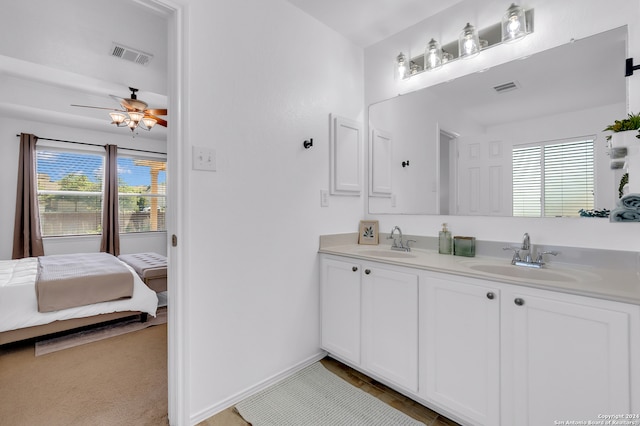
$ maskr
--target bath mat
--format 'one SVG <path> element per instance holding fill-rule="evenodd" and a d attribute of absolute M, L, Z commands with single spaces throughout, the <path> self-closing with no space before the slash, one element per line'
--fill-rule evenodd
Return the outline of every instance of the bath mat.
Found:
<path fill-rule="evenodd" d="M 319 361 L 308 367 L 240 402 L 236 407 L 241 416 L 254 426 L 321 426 L 325 425 L 330 426 L 416 426 L 424 424 L 391 407 L 373 396 L 355 387 L 329 371 Z"/>
<path fill-rule="evenodd" d="M 144 328 L 167 323 L 167 313 L 166 308 L 157 309 L 156 318 L 149 316 L 147 321 L 143 323 L 137 318 L 97 327 L 49 339 L 36 342 L 35 347 L 35 356 L 39 356 L 93 342 L 112 337 L 144 329 Z"/>

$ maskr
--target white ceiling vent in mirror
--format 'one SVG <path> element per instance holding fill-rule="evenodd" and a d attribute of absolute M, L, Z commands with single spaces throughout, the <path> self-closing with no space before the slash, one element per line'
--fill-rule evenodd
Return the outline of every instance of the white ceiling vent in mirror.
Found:
<path fill-rule="evenodd" d="M 131 48 L 115 42 L 113 42 L 111 50 L 111 55 L 115 57 L 119 58 L 142 65 L 146 65 L 153 59 L 153 55 L 142 51 L 137 49 Z"/>

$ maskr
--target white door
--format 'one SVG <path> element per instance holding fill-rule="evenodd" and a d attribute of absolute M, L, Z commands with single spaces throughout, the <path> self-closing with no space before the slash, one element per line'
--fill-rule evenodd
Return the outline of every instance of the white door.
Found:
<path fill-rule="evenodd" d="M 361 281 L 360 265 L 356 262 L 346 262 L 322 257 L 321 262 L 321 341 L 322 348 L 342 359 L 356 365 L 360 365 L 360 353 Z"/>
<path fill-rule="evenodd" d="M 420 355 L 420 396 L 471 420 L 474 424 L 499 425 L 500 379 L 500 293 L 498 289 L 488 286 L 464 283 L 431 276 L 421 276 L 420 291 Z"/>
<path fill-rule="evenodd" d="M 378 376 L 413 392 L 417 392 L 418 324 L 418 275 L 389 270 L 364 264 L 363 295 L 363 365 L 369 371 Z"/>
<path fill-rule="evenodd" d="M 561 299 L 558 294 L 528 289 L 503 295 L 504 362 L 512 369 L 505 372 L 505 424 L 513 424 L 535 426 L 568 420 L 585 421 L 600 421 L 602 415 L 631 413 L 630 386 L 630 314 L 619 308 L 626 305 L 577 296 Z"/>

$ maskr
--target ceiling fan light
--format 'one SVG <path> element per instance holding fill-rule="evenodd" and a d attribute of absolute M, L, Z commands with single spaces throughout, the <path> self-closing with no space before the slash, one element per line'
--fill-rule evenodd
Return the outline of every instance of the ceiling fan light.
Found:
<path fill-rule="evenodd" d="M 144 115 L 144 113 L 143 112 L 135 111 L 131 111 L 128 113 L 129 115 L 130 120 L 136 123 L 136 125 L 143 119 Z"/>
<path fill-rule="evenodd" d="M 144 117 L 142 120 L 143 123 L 145 127 L 149 130 L 154 127 L 157 122 L 158 121 L 154 118 L 150 117 Z"/>
<path fill-rule="evenodd" d="M 111 116 L 112 122 L 111 124 L 116 124 L 114 125 L 118 126 L 122 125 L 127 117 L 126 116 L 126 115 L 120 112 L 112 112 L 108 114 Z"/>
<path fill-rule="evenodd" d="M 125 122 L 126 124 L 131 130 L 132 131 L 137 128 L 138 124 L 138 122 L 136 122 L 130 119 L 126 119 Z"/>

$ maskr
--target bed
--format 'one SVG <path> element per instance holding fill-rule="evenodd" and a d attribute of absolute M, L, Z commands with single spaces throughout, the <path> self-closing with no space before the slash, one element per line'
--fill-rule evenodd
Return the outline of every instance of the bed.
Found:
<path fill-rule="evenodd" d="M 44 312 L 39 311 L 39 297 L 36 290 L 38 281 L 42 275 L 40 259 L 51 260 L 56 256 L 35 257 L 15 260 L 0 260 L 0 345 L 50 334 L 136 315 L 151 315 L 155 317 L 158 301 L 156 293 L 147 287 L 131 266 L 107 254 L 126 269 L 132 278 L 131 296 Z M 79 259 L 82 254 L 75 254 Z M 87 293 L 95 294 L 93 290 Z"/>

